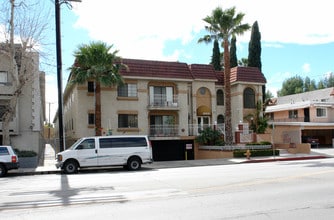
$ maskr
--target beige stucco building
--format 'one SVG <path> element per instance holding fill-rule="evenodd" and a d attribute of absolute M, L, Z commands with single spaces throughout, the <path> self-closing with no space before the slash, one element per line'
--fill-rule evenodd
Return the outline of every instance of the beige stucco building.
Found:
<path fill-rule="evenodd" d="M 36 52 L 25 52 L 25 61 L 23 61 L 20 46 L 16 46 L 16 62 L 19 64 L 20 68 L 25 68 L 24 73 L 29 75 L 29 79 L 24 86 L 22 92 L 19 96 L 18 102 L 15 110 L 16 114 L 10 123 L 10 137 L 12 146 L 20 150 L 31 150 L 40 154 L 44 149 L 43 126 L 45 118 L 45 73 L 39 70 L 39 54 Z M 12 78 L 9 73 L 10 69 L 10 62 L 8 54 L 2 45 L 0 49 L 0 110 L 1 118 L 5 110 L 11 97 L 14 93 L 14 87 L 12 83 Z M 0 121 L 0 126 L 1 142 L 2 144 L 2 121 Z"/>
<path fill-rule="evenodd" d="M 194 158 L 194 139 L 199 130 L 207 126 L 217 125 L 218 129 L 224 130 L 225 107 L 224 102 L 224 90 L 223 73 L 214 70 L 211 65 L 195 64 L 189 65 L 185 63 L 130 59 L 123 59 L 123 63 L 129 67 L 128 71 L 122 70 L 121 74 L 125 81 L 125 86 L 102 87 L 101 101 L 102 105 L 102 119 L 103 135 L 118 134 L 144 134 L 149 135 L 153 146 L 154 160 L 165 160 L 190 159 Z M 95 102 L 94 97 L 94 82 L 89 81 L 82 85 L 71 84 L 71 75 L 64 93 L 64 119 L 66 148 L 77 139 L 84 136 L 95 136 L 94 117 Z M 267 81 L 258 68 L 246 67 L 237 67 L 231 69 L 232 111 L 232 124 L 235 130 L 239 122 L 244 122 L 244 116 L 255 111 L 257 101 L 262 101 L 262 87 Z M 56 116 L 55 125 L 58 125 Z"/>

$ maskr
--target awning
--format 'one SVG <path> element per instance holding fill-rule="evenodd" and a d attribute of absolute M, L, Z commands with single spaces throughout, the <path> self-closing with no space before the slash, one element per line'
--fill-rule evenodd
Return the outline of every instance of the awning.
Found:
<path fill-rule="evenodd" d="M 209 107 L 205 106 L 201 106 L 197 108 L 197 115 L 200 116 L 211 116 L 212 112 L 211 114 L 211 109 Z"/>

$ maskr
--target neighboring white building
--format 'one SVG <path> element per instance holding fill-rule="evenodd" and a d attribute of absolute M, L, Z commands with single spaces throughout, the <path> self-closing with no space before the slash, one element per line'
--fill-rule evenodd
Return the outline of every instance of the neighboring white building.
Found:
<path fill-rule="evenodd" d="M 293 143 L 299 144 L 300 143 L 311 143 L 323 146 L 332 146 L 334 135 L 334 87 L 297 94 L 280 97 L 278 97 L 272 105 L 266 108 L 266 113 L 270 116 L 271 120 L 270 122 L 274 127 L 274 143 L 280 143 L 284 144 Z"/>
<path fill-rule="evenodd" d="M 16 108 L 16 114 L 10 124 L 10 137 L 12 147 L 21 150 L 30 150 L 34 151 L 40 155 L 44 148 L 43 126 L 45 118 L 45 73 L 39 70 L 39 54 L 36 52 L 28 52 L 28 65 L 24 65 L 20 59 L 21 47 L 17 45 L 16 50 L 16 62 L 19 63 L 20 68 L 26 68 L 25 73 L 31 75 L 32 75 L 31 80 L 28 81 L 23 88 L 22 94 L 20 94 Z M 0 113 L 2 117 L 3 111 L 14 92 L 12 84 L 12 79 L 9 73 L 10 67 L 9 57 L 5 52 L 3 46 L 2 49 L 0 47 Z M 2 144 L 2 123 L 0 120 L 0 141 Z"/>
<path fill-rule="evenodd" d="M 123 63 L 129 67 L 129 71 L 122 71 L 121 74 L 125 81 L 125 85 L 120 87 L 102 87 L 101 97 L 102 109 L 102 119 L 103 135 L 118 134 L 148 134 L 153 146 L 154 160 L 180 160 L 185 159 L 185 152 L 187 152 L 187 159 L 192 159 L 194 155 L 193 149 L 194 139 L 200 129 L 217 124 L 217 129 L 224 129 L 225 112 L 223 74 L 214 70 L 212 65 L 196 64 L 189 65 L 185 63 L 130 59 L 123 59 Z M 64 120 L 66 147 L 82 136 L 95 136 L 94 115 L 95 104 L 94 97 L 94 82 L 89 80 L 86 84 L 80 85 L 68 83 L 64 93 Z M 245 116 L 256 111 L 256 101 L 262 101 L 262 87 L 267 81 L 258 68 L 250 67 L 237 67 L 231 69 L 232 121 L 234 130 L 239 122 L 243 122 Z M 57 116 L 55 120 L 55 131 L 58 131 Z M 71 75 L 68 80 L 71 81 Z"/>

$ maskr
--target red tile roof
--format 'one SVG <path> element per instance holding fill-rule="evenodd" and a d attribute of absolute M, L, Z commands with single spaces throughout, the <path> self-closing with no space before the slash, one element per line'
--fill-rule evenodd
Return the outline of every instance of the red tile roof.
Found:
<path fill-rule="evenodd" d="M 124 76 L 128 76 L 149 77 L 168 78 L 189 79 L 193 79 L 192 75 L 186 63 L 175 62 L 159 61 L 144 60 L 132 59 L 123 59 L 121 61 L 129 67 L 129 71 L 122 70 L 121 73 Z"/>
<path fill-rule="evenodd" d="M 204 79 L 217 80 L 216 72 L 213 67 L 212 65 L 200 64 L 192 64 L 188 66 L 195 80 L 196 79 Z"/>
<path fill-rule="evenodd" d="M 224 81 L 223 73 L 220 71 L 215 71 L 212 65 L 200 64 L 193 64 L 189 65 L 185 63 L 178 62 L 158 61 L 147 60 L 131 59 L 122 59 L 122 62 L 129 67 L 129 71 L 121 70 L 121 74 L 124 76 L 147 77 L 160 78 L 182 79 L 189 80 L 195 79 L 212 80 L 216 80 L 216 83 L 223 85 Z M 231 69 L 231 82 L 241 81 L 243 82 L 266 83 L 266 79 L 259 69 L 255 67 L 235 67 Z"/>
<path fill-rule="evenodd" d="M 257 67 L 233 67 L 235 68 L 231 68 L 231 82 L 239 81 L 246 82 L 262 83 L 266 83 L 266 79 L 264 76 Z"/>

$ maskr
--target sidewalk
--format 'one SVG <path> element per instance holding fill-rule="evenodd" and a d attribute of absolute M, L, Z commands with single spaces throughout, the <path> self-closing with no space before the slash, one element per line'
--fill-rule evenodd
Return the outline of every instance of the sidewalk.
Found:
<path fill-rule="evenodd" d="M 300 160 L 315 159 L 322 159 L 327 158 L 334 157 L 334 148 L 320 148 L 314 149 L 312 148 L 310 154 L 296 154 L 282 153 L 278 156 L 264 157 L 256 157 L 248 159 L 244 158 L 230 158 L 214 159 L 192 160 L 170 161 L 158 161 L 151 164 L 146 164 L 142 166 L 150 169 L 158 169 L 171 168 L 184 167 L 205 166 L 234 164 L 247 163 L 271 162 L 276 161 Z M 60 169 L 55 168 L 55 152 L 51 145 L 46 144 L 45 150 L 44 165 L 36 168 L 20 168 L 9 172 L 14 173 L 25 175 L 50 174 L 55 173 L 60 173 Z"/>

